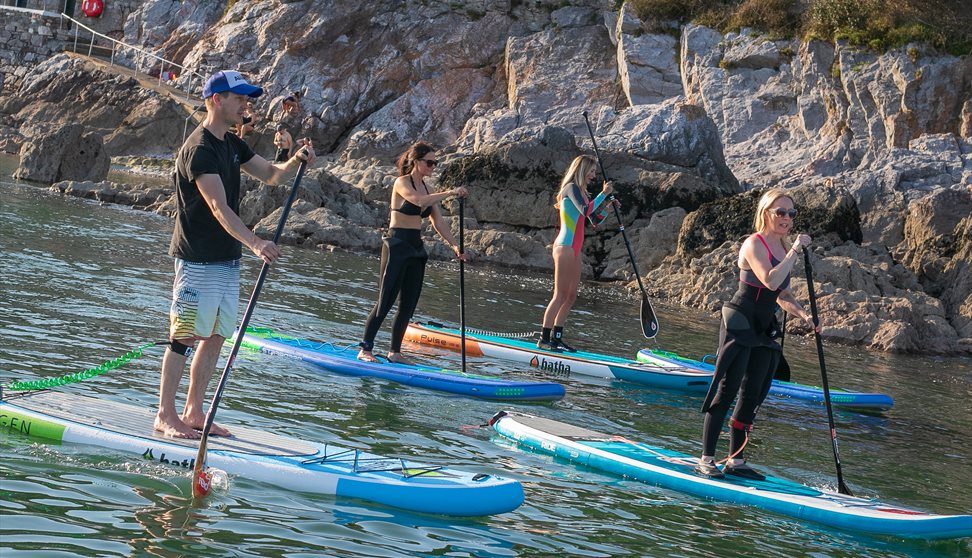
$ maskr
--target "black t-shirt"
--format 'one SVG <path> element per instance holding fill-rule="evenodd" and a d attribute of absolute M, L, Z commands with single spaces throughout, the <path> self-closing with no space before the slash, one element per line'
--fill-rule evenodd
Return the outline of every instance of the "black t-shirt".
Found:
<path fill-rule="evenodd" d="M 175 226 L 169 250 L 170 255 L 187 261 L 199 263 L 225 261 L 240 259 L 242 254 L 242 244 L 227 232 L 215 217 L 200 192 L 195 181 L 203 174 L 218 174 L 221 178 L 229 208 L 238 214 L 240 199 L 240 165 L 247 163 L 255 154 L 246 143 L 233 133 L 227 132 L 221 141 L 203 126 L 199 126 L 187 139 L 177 155 L 175 177 L 178 207 Z"/>

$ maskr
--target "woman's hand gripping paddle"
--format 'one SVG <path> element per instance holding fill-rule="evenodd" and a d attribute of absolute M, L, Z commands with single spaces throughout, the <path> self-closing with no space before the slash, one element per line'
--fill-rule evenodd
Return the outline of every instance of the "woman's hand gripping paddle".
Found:
<path fill-rule="evenodd" d="M 241 346 L 242 341 L 270 267 L 270 263 L 264 262 L 240 324 L 232 350 L 227 360 L 207 414 L 206 419 L 192 473 L 192 493 L 194 498 L 205 498 L 209 493 L 211 486 L 211 476 L 205 467 L 208 437 L 231 369 Z M 288 198 L 284 206 L 273 240 L 276 245 L 279 241 L 306 167 L 306 161 L 301 160 L 300 164 Z"/>
<path fill-rule="evenodd" d="M 658 321 L 642 281 L 630 243 L 620 214 L 614 202 L 616 197 L 611 193 L 609 199 L 614 211 L 629 257 L 635 275 L 642 295 L 640 314 L 641 324 L 644 336 L 649 339 L 653 339 L 657 335 L 659 328 Z M 609 180 L 606 174 L 595 139 L 593 130 L 588 118 L 588 114 L 585 110 L 583 114 L 601 172 L 605 180 Z"/>

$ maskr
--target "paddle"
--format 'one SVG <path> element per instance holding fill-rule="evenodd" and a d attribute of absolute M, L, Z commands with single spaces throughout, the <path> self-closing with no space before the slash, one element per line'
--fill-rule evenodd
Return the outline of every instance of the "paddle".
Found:
<path fill-rule="evenodd" d="M 814 333 L 822 380 L 822 386 L 827 413 L 835 462 L 839 493 L 854 496 L 844 482 L 842 473 L 836 429 L 834 421 L 828 380 L 825 363 L 822 343 L 820 335 L 815 329 L 819 324 L 819 320 L 815 294 L 812 277 L 812 268 L 808 250 L 805 246 L 803 250 L 807 281 L 808 292 L 814 329 Z"/>
<path fill-rule="evenodd" d="M 204 498 L 208 493 L 211 485 L 209 474 L 204 470 L 208 438 L 231 368 L 238 353 L 246 330 L 256 305 L 257 300 L 268 273 L 271 264 L 264 262 L 240 324 L 232 350 L 227 360 L 208 411 L 195 462 L 192 477 L 192 493 L 195 498 Z M 289 196 L 285 204 L 273 239 L 273 243 L 278 243 L 282 234 L 285 223 L 290 211 L 306 166 L 306 161 L 301 160 Z"/>
<path fill-rule="evenodd" d="M 460 314 L 461 362 L 462 372 L 466 373 L 466 361 L 465 330 L 466 326 L 464 308 L 465 297 L 464 292 L 464 198 L 459 198 L 459 276 Z"/>
<path fill-rule="evenodd" d="M 635 275 L 642 294 L 640 313 L 642 330 L 645 337 L 651 339 L 657 335 L 659 326 L 656 316 L 647 294 L 637 267 L 635 257 L 624 227 L 622 219 L 617 207 L 614 203 L 615 197 L 613 193 L 609 197 L 610 203 L 614 211 L 629 257 Z M 589 121 L 586 109 L 583 114 L 601 172 L 605 180 L 609 180 L 606 174 L 596 143 L 593 130 Z"/>
<path fill-rule="evenodd" d="M 782 381 L 789 382 L 791 378 L 791 370 L 787 360 L 786 359 L 785 354 L 781 353 L 780 362 L 778 368 L 774 374 L 774 379 Z M 788 313 L 784 311 L 780 334 L 780 343 L 781 350 L 784 346 L 786 326 L 788 317 Z"/>

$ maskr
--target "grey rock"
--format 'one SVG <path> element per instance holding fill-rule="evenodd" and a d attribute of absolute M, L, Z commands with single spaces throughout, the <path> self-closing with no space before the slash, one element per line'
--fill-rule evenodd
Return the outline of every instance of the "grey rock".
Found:
<path fill-rule="evenodd" d="M 51 184 L 63 180 L 90 181 L 100 181 L 106 179 L 110 164 L 110 159 L 105 151 L 101 135 L 93 132 L 87 132 L 81 124 L 70 124 L 50 133 L 33 137 L 22 146 L 20 156 L 20 165 L 14 173 L 15 178 Z"/>
<path fill-rule="evenodd" d="M 621 33 L 618 37 L 618 68 L 622 86 L 630 106 L 657 103 L 676 97 L 681 96 L 683 92 L 680 73 L 676 58 L 678 48 L 676 39 L 668 35 L 654 34 L 637 35 Z"/>
<path fill-rule="evenodd" d="M 561 30 L 554 29 L 519 38 L 511 36 L 506 47 L 505 73 L 508 83 L 508 105 L 516 114 L 521 124 L 544 124 L 564 127 L 579 135 L 587 132 L 579 113 L 589 105 L 611 105 L 616 92 L 614 83 L 617 72 L 617 64 L 604 29 L 599 25 Z"/>
<path fill-rule="evenodd" d="M 680 228 L 687 212 L 679 206 L 655 212 L 648 223 L 636 223 L 629 227 L 629 238 L 637 265 L 640 272 L 657 268 L 665 258 L 674 254 Z M 607 252 L 605 268 L 600 275 L 600 279 L 632 281 L 635 279 L 628 252 L 623 238 L 620 234 L 605 242 L 604 248 Z"/>
<path fill-rule="evenodd" d="M 597 12 L 593 8 L 584 6 L 566 6 L 551 12 L 551 22 L 558 27 L 564 28 L 589 26 L 596 23 Z"/>

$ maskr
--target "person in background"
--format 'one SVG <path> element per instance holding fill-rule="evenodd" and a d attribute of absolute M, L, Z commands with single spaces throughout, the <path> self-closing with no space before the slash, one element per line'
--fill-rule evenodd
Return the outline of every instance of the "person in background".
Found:
<path fill-rule="evenodd" d="M 300 91 L 293 91 L 283 101 L 284 112 L 289 116 L 298 115 L 303 111 L 301 101 L 302 95 Z"/>
<path fill-rule="evenodd" d="M 576 299 L 581 275 L 581 250 L 584 238 L 584 223 L 589 217 L 595 226 L 606 218 L 609 205 L 604 203 L 614 187 L 608 182 L 603 183 L 601 192 L 592 200 L 587 193 L 587 186 L 593 179 L 596 173 L 596 160 L 588 155 L 575 157 L 561 181 L 556 204 L 560 212 L 560 231 L 553 244 L 554 276 L 554 290 L 543 316 L 541 338 L 537 344 L 538 348 L 544 350 L 576 352 L 563 339 L 563 329 L 569 313 Z"/>
<path fill-rule="evenodd" d="M 373 354 L 374 340 L 381 325 L 397 298 L 398 310 L 393 322 L 390 351 L 387 356 L 390 362 L 412 364 L 401 353 L 401 344 L 408 325 L 417 306 L 423 285 L 425 268 L 428 257 L 421 236 L 423 219 L 429 216 L 434 229 L 460 259 L 464 258 L 446 220 L 442 216 L 439 202 L 451 197 L 466 197 L 467 191 L 463 186 L 442 192 L 431 192 L 425 182 L 432 174 L 438 162 L 430 145 L 421 141 L 415 143 L 399 157 L 397 164 L 399 175 L 392 188 L 389 233 L 383 240 L 379 270 L 378 299 L 367 319 L 358 357 L 362 361 L 378 362 Z"/>
<path fill-rule="evenodd" d="M 282 184 L 303 159 L 310 166 L 316 155 L 308 139 L 295 156 L 286 161 L 272 164 L 253 152 L 247 144 L 230 131 L 241 124 L 247 100 L 261 96 L 263 89 L 249 83 L 236 71 L 219 71 L 206 81 L 203 96 L 207 111 L 206 118 L 186 140 L 176 156 L 177 213 L 169 253 L 174 258 L 175 274 L 170 311 L 170 342 L 162 361 L 159 404 L 153 427 L 164 436 L 197 439 L 205 422 L 203 399 L 224 342 L 236 329 L 240 282 L 240 262 L 243 245 L 266 262 L 271 263 L 280 256 L 280 248 L 271 241 L 262 239 L 252 232 L 239 217 L 241 171 L 272 185 Z M 176 412 L 175 397 L 188 358 L 193 353 L 186 404 L 181 415 Z M 213 423 L 211 434 L 227 436 L 229 431 Z"/>
<path fill-rule="evenodd" d="M 254 103 L 252 101 L 248 101 L 244 110 L 242 121 L 242 123 L 239 127 L 239 138 L 244 140 L 246 135 L 253 131 L 258 123 L 258 115 L 255 109 Z"/>
<path fill-rule="evenodd" d="M 278 162 L 286 161 L 290 158 L 293 147 L 293 140 L 285 124 L 281 123 L 276 126 L 276 131 L 273 142 L 277 149 L 274 160 Z"/>
<path fill-rule="evenodd" d="M 711 478 L 721 478 L 728 474 L 759 481 L 766 477 L 747 464 L 743 452 L 756 415 L 768 392 L 782 354 L 782 349 L 775 339 L 780 336 L 781 329 L 775 315 L 777 304 L 791 315 L 799 317 L 814 327 L 811 314 L 798 302 L 789 287 L 791 274 L 801 248 L 809 246 L 811 238 L 803 233 L 798 235 L 791 246 L 786 239 L 793 231 L 793 221 L 797 214 L 792 198 L 782 190 L 772 189 L 763 194 L 758 203 L 754 220 L 754 233 L 743 242 L 738 258 L 739 281 L 736 293 L 723 307 L 719 351 L 711 384 L 702 407 L 704 418 L 702 455 L 696 468 L 700 475 Z M 729 456 L 723 469 L 718 468 L 714 458 L 716 446 L 727 413 L 735 398 L 736 402 L 730 423 L 730 439 Z"/>

